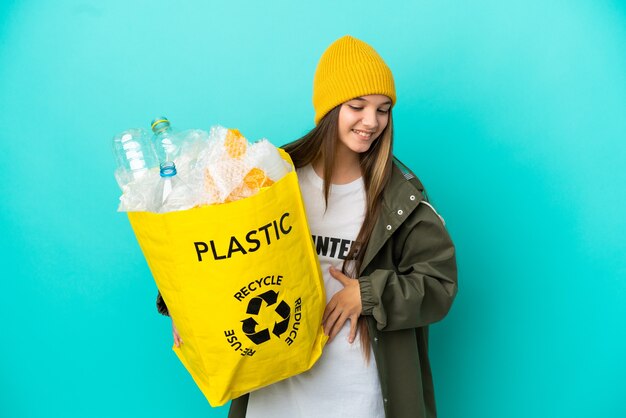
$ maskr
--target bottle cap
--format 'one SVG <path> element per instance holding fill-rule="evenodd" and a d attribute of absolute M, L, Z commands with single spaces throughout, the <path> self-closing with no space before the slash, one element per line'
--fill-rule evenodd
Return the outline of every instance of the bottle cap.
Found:
<path fill-rule="evenodd" d="M 165 116 L 161 116 L 154 119 L 153 120 L 151 124 L 151 128 L 154 133 L 156 133 L 160 131 L 169 127 L 170 126 L 170 122 Z"/>
<path fill-rule="evenodd" d="M 174 162 L 168 161 L 169 162 L 164 162 L 160 164 L 160 176 L 163 177 L 172 177 L 176 175 L 177 173 L 176 167 Z"/>

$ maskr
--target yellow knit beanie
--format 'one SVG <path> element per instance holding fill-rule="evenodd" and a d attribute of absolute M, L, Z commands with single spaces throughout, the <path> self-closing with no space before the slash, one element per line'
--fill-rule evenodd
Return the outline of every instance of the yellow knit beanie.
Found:
<path fill-rule="evenodd" d="M 380 94 L 388 96 L 392 101 L 392 107 L 396 100 L 395 87 L 392 72 L 377 52 L 368 44 L 351 36 L 347 35 L 332 43 L 323 54 L 320 59 L 315 73 L 313 87 L 313 104 L 315 111 L 315 125 L 331 110 L 336 106 L 356 97 L 372 94 Z"/>

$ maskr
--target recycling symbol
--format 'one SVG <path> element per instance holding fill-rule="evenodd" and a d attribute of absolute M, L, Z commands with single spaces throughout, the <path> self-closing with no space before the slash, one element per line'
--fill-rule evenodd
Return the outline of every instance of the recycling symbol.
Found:
<path fill-rule="evenodd" d="M 246 336 L 253 342 L 258 345 L 269 340 L 271 338 L 269 328 L 259 330 L 256 329 L 259 324 L 253 316 L 242 320 L 242 329 Z M 276 304 L 278 297 L 278 293 L 272 290 L 269 290 L 249 300 L 246 313 L 250 315 L 258 316 L 264 301 L 266 309 Z M 273 310 L 283 319 L 281 321 L 275 322 L 271 332 L 279 338 L 288 328 L 290 317 L 291 308 L 285 301 L 281 301 Z"/>

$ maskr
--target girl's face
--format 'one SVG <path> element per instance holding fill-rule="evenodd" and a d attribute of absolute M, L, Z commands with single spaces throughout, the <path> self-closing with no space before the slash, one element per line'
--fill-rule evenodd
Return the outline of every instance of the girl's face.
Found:
<path fill-rule="evenodd" d="M 367 95 L 352 99 L 342 104 L 340 110 L 338 123 L 339 135 L 339 142 L 338 146 L 345 147 L 355 153 L 362 153 L 368 150 L 372 144 L 380 135 L 387 125 L 389 118 L 389 112 L 392 104 L 390 98 L 384 95 Z"/>

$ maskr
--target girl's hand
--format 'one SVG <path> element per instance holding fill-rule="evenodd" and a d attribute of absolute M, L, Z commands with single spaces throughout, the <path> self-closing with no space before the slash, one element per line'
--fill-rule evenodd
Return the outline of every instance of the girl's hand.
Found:
<path fill-rule="evenodd" d="M 337 269 L 331 266 L 329 270 L 332 276 L 343 284 L 344 288 L 335 294 L 331 299 L 325 309 L 322 320 L 325 334 L 329 336 L 328 343 L 332 340 L 343 326 L 346 320 L 350 319 L 350 327 L 349 342 L 352 343 L 356 336 L 358 318 L 362 310 L 360 288 L 358 281 L 350 278 Z"/>
<path fill-rule="evenodd" d="M 177 329 L 172 319 L 172 329 L 174 341 L 176 347 L 181 347 L 179 346 L 183 344 L 183 341 L 179 334 Z"/>

